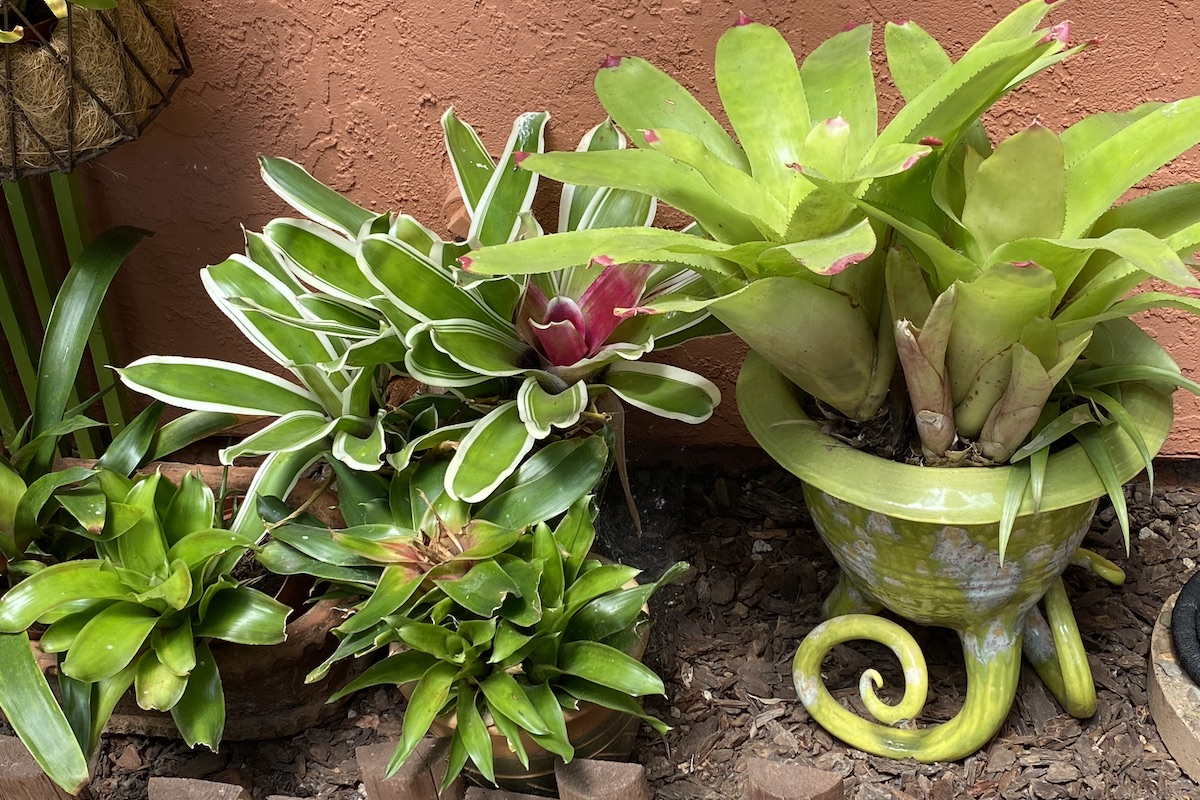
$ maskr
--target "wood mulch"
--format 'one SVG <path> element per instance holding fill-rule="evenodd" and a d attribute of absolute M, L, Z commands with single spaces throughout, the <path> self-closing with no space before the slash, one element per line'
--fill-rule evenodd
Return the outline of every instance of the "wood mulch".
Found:
<path fill-rule="evenodd" d="M 1184 466 L 1161 478 L 1152 498 L 1143 482 L 1128 489 L 1134 534 L 1133 551 L 1127 558 L 1111 507 L 1098 513 L 1088 545 L 1122 565 L 1129 576 L 1124 587 L 1112 587 L 1076 568 L 1068 571 L 1068 586 L 1098 688 L 1099 712 L 1082 722 L 1064 714 L 1027 666 L 1022 676 L 1017 702 L 997 737 L 980 752 L 959 762 L 925 765 L 870 756 L 848 748 L 817 727 L 797 701 L 790 677 L 790 662 L 800 638 L 819 622 L 819 604 L 834 582 L 837 569 L 812 529 L 795 479 L 775 467 L 726 468 L 642 465 L 633 471 L 634 488 L 647 525 L 639 538 L 623 512 L 602 517 L 601 537 L 610 556 L 642 566 L 652 575 L 677 559 L 689 560 L 695 567 L 682 584 L 661 592 L 654 609 L 656 623 L 647 660 L 665 679 L 669 699 L 650 699 L 646 706 L 675 727 L 664 740 L 645 729 L 634 756 L 646 765 L 658 799 L 695 800 L 744 797 L 746 757 L 757 756 L 789 760 L 840 773 L 852 800 L 923 798 L 1200 798 L 1200 787 L 1182 774 L 1160 740 L 1147 706 L 1146 664 L 1151 628 L 1166 597 L 1178 590 L 1200 562 L 1200 495 L 1197 469 Z M 96 800 L 142 800 L 149 775 L 208 778 L 247 786 L 256 799 L 275 794 L 342 800 L 364 797 L 354 757 L 354 747 L 399 736 L 401 698 L 395 690 L 365 692 L 328 722 L 292 739 L 253 743 L 226 743 L 218 754 L 188 751 L 176 741 L 128 736 L 107 736 L 91 788 Z M 922 721 L 949 720 L 961 705 L 965 689 L 958 639 L 946 630 L 915 630 L 930 666 L 930 701 Z M 891 657 L 876 645 L 858 643 L 837 648 L 825 663 L 825 675 L 836 696 L 856 699 L 858 677 L 869 665 L 879 667 L 890 687 L 902 685 L 898 669 L 882 667 Z M 623 509 L 624 504 L 610 486 L 609 507 Z"/>

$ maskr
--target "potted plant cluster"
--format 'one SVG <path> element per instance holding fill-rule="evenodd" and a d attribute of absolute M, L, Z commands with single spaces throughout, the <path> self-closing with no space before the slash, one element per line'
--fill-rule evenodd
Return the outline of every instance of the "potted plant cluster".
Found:
<path fill-rule="evenodd" d="M 63 788 L 75 792 L 87 781 L 87 762 L 117 701 L 133 686 L 140 706 L 170 711 L 186 740 L 217 746 L 225 716 L 220 681 L 207 642 L 217 638 L 257 645 L 282 641 L 287 608 L 215 567 L 217 558 L 232 552 L 249 553 L 254 544 L 219 528 L 213 493 L 196 478 L 187 476 L 178 488 L 157 474 L 128 477 L 154 455 L 179 448 L 212 430 L 192 418 L 158 429 L 161 404 L 154 404 L 118 433 L 95 466 L 62 465 L 55 459 L 59 438 L 96 423 L 83 416 L 96 397 L 71 410 L 66 405 L 97 310 L 117 269 L 146 231 L 118 227 L 97 238 L 78 258 L 65 280 L 48 322 L 38 370 L 38 390 L 31 420 L 5 440 L 0 459 L 0 549 L 3 553 L 4 592 L 0 596 L 0 708 L 46 773 Z M 43 657 L 60 673 L 56 700 L 31 648 L 31 632 Z"/>
<path fill-rule="evenodd" d="M 707 279 L 706 295 L 627 306 L 632 315 L 708 310 L 753 348 L 739 378 L 739 407 L 752 434 L 773 458 L 800 477 L 815 524 L 843 571 L 824 609 L 830 618 L 801 643 L 793 668 L 798 695 L 816 721 L 855 747 L 883 755 L 949 761 L 973 752 L 995 734 L 1012 704 L 1023 652 L 1069 712 L 1086 717 L 1095 710 L 1095 690 L 1060 575 L 1075 563 L 1119 582 L 1120 568 L 1080 546 L 1099 496 L 1109 495 L 1129 539 L 1122 483 L 1146 468 L 1169 432 L 1173 389 L 1200 390 L 1129 317 L 1153 306 L 1200 311 L 1193 252 L 1200 243 L 1200 185 L 1173 186 L 1120 203 L 1128 189 L 1200 141 L 1200 97 L 1087 117 L 1058 134 L 1038 123 L 993 143 L 980 118 L 1000 97 L 1090 44 L 1070 46 L 1068 23 L 1043 26 L 1052 4 L 1035 0 L 1020 5 L 955 61 L 914 22 L 888 23 L 884 36 L 889 75 L 906 102 L 880 129 L 868 26 L 855 27 L 822 43 L 799 64 L 779 32 L 742 16 L 716 46 L 716 84 L 735 138 L 676 81 L 638 57 L 608 58 L 595 80 L 598 99 L 637 147 L 617 152 L 531 154 L 519 166 L 562 181 L 650 193 L 696 219 L 689 233 L 642 228 L 571 232 L 481 249 L 462 261 L 474 274 L 490 275 L 666 260 L 686 264 Z M 954 628 L 962 640 L 968 675 L 967 703 L 953 720 L 926 728 L 892 726 L 917 717 L 925 701 L 926 670 L 919 648 L 904 628 L 873 614 L 884 608 L 915 622 Z M 890 706 L 876 695 L 881 675 L 870 669 L 861 680 L 862 700 L 877 722 L 859 718 L 836 702 L 820 680 L 820 663 L 832 645 L 860 637 L 884 642 L 899 655 L 907 681 L 903 701 Z M 1152 278 L 1174 290 L 1128 295 Z"/>
<path fill-rule="evenodd" d="M 646 353 L 724 329 L 703 309 L 653 317 L 619 317 L 613 309 L 704 293 L 703 278 L 682 263 L 570 268 L 538 275 L 478 278 L 458 265 L 471 248 L 538 237 L 543 231 L 531 212 L 538 176 L 515 166 L 530 151 L 541 150 L 548 113 L 518 117 L 503 154 L 493 160 L 474 131 L 449 110 L 442 119 L 447 148 L 471 224 L 466 241 L 447 241 L 408 215 L 369 213 L 327 188 L 292 161 L 262 159 L 263 180 L 306 219 L 279 219 L 247 237 L 246 252 L 202 271 L 204 285 L 219 308 L 294 381 L 236 363 L 162 356 L 142 358 L 118 371 L 127 386 L 195 414 L 261 418 L 264 425 L 219 454 L 226 465 L 246 456 L 266 456 L 229 530 L 238 541 L 264 545 L 258 559 L 276 573 L 312 575 L 355 611 L 335 632 L 341 644 L 311 680 L 347 658 L 398 649 L 337 695 L 380 683 L 412 685 L 403 738 L 389 769 L 397 770 L 430 728 L 451 737 L 451 782 L 469 760 L 479 778 L 502 783 L 553 789 L 553 759 L 607 752 L 642 714 L 636 698 L 663 690 L 661 681 L 640 663 L 645 602 L 655 589 L 681 572 L 680 564 L 646 587 L 631 583 L 638 571 L 592 557 L 594 496 L 613 466 L 623 476 L 623 430 L 612 422 L 622 402 L 673 419 L 696 423 L 708 419 L 720 396 L 710 381 L 678 367 L 638 361 Z M 581 231 L 651 224 L 656 201 L 636 191 L 566 186 L 561 199 L 560 228 Z M 332 531 L 277 505 L 301 475 L 319 460 L 329 463 L 348 529 Z M 589 132 L 579 146 L 584 153 L 621 150 L 626 140 L 608 121 Z M 389 389 L 399 377 L 411 388 L 399 397 Z M 602 708 L 620 712 L 615 723 L 599 713 Z"/>

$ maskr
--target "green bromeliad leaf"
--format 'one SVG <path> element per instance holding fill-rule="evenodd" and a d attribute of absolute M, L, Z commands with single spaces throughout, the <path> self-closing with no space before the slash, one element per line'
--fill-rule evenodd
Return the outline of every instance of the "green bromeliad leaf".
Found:
<path fill-rule="evenodd" d="M 535 440 L 521 420 L 518 404 L 512 401 L 502 405 L 474 424 L 462 440 L 450 463 L 446 476 L 446 486 L 452 496 L 467 502 L 477 502 L 488 496 L 519 464 L 532 447 Z"/>
<path fill-rule="evenodd" d="M 578 381 L 567 389 L 556 394 L 551 394 L 541 387 L 536 378 L 530 377 L 523 382 L 517 394 L 517 402 L 520 416 L 530 435 L 537 439 L 542 439 L 549 435 L 552 428 L 566 429 L 576 424 L 588 406 L 589 401 L 587 385 L 584 381 Z"/>
<path fill-rule="evenodd" d="M 605 373 L 604 382 L 620 398 L 634 406 L 668 419 L 675 419 L 694 424 L 707 420 L 720 400 L 720 392 L 713 383 L 692 372 L 668 365 L 654 363 L 628 362 L 615 364 Z"/>
<path fill-rule="evenodd" d="M 296 411 L 324 412 L 322 406 L 311 393 L 273 374 L 240 365 L 200 358 L 152 356 L 140 359 L 117 371 L 127 386 L 171 405 L 194 410 L 263 416 L 279 416 Z"/>
<path fill-rule="evenodd" d="M 259 156 L 262 179 L 273 191 L 290 205 L 314 221 L 337 229 L 349 237 L 356 237 L 364 225 L 375 217 L 371 212 L 358 206 L 311 176 L 303 167 L 288 159 Z"/>

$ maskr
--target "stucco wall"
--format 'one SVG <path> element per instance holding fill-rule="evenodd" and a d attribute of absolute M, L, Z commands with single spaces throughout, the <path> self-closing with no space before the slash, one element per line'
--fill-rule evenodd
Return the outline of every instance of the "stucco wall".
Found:
<path fill-rule="evenodd" d="M 711 108 L 717 108 L 711 68 L 715 41 L 740 12 L 778 26 L 800 54 L 849 24 L 911 17 L 957 53 L 1017 4 L 1017 0 L 932 0 L 917 4 L 895 0 L 640 0 L 577 2 L 570 0 L 447 0 L 433 4 L 391 0 L 178 0 L 182 26 L 196 71 L 147 135 L 84 168 L 102 222 L 136 224 L 158 232 L 131 260 L 111 296 L 126 357 L 155 353 L 241 359 L 265 367 L 227 320 L 215 313 L 202 290 L 197 270 L 241 248 L 240 225 L 255 229 L 286 210 L 259 182 L 255 157 L 260 153 L 292 157 L 367 208 L 404 210 L 439 228 L 449 169 L 441 152 L 439 115 L 450 104 L 477 127 L 489 147 L 501 146 L 518 111 L 551 110 L 550 148 L 569 149 L 603 114 L 591 90 L 592 76 L 606 54 L 641 54 L 676 76 Z M 1076 0 L 1055 9 L 1055 18 L 1073 20 L 1073 40 L 1103 35 L 1106 42 L 1031 84 L 992 119 L 995 129 L 1019 129 L 1036 118 L 1057 128 L 1088 113 L 1199 94 L 1200 0 Z M 745 445 L 748 440 L 735 411 L 732 385 L 743 350 L 731 340 L 689 347 L 678 359 L 718 380 L 727 397 L 715 420 L 696 429 L 638 417 L 640 433 L 663 441 Z M 1146 320 L 1193 377 L 1200 378 L 1194 345 L 1197 326 L 1172 314 L 1159 314 Z M 1175 433 L 1164 454 L 1200 456 L 1200 404 L 1181 396 Z M 1193 151 L 1148 186 L 1200 178 L 1200 153 Z"/>

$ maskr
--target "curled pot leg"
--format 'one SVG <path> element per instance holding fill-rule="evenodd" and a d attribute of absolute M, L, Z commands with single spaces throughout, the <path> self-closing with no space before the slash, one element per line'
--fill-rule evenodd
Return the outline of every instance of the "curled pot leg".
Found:
<path fill-rule="evenodd" d="M 889 727 L 901 721 L 915 719 L 924 707 L 928 688 L 928 675 L 925 660 L 915 640 L 899 624 L 873 615 L 849 614 L 828 620 L 813 630 L 802 642 L 793 661 L 793 677 L 798 695 L 812 717 L 833 735 L 856 748 L 878 755 L 896 758 L 911 757 L 924 762 L 956 760 L 978 750 L 998 731 L 1013 702 L 1020 669 L 1023 620 L 1013 615 L 986 621 L 961 632 L 968 682 L 965 705 L 953 719 L 935 726 L 919 729 Z M 901 702 L 890 706 L 877 697 L 876 690 L 882 686 L 882 678 L 875 669 L 867 670 L 860 680 L 860 695 L 876 722 L 858 716 L 839 704 L 824 685 L 820 671 L 825 656 L 835 645 L 859 639 L 873 640 L 890 647 L 903 665 L 906 683 Z"/>

